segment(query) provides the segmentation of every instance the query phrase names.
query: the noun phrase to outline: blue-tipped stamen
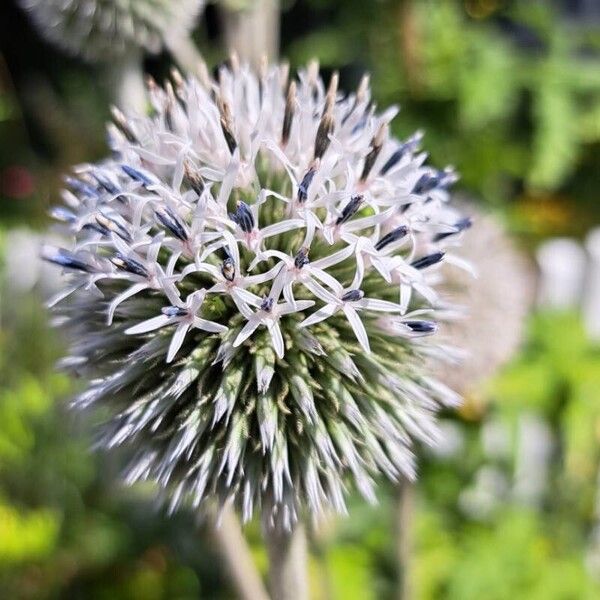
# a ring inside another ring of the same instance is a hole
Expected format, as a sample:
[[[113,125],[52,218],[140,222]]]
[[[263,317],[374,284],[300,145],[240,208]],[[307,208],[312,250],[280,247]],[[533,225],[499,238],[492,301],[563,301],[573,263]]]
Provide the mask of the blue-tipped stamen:
[[[307,199],[308,193],[308,189],[315,175],[316,171],[316,168],[313,164],[309,169],[304,176],[299,186],[297,196],[297,201],[300,203],[304,203]]]
[[[466,217],[461,219],[454,224],[455,230],[450,232],[443,232],[436,234],[433,238],[433,242],[438,242],[451,236],[456,235],[472,226],[472,221],[470,217]]]
[[[294,264],[297,269],[300,269],[310,262],[308,258],[308,247],[302,247],[295,256],[294,260]]]
[[[98,184],[99,188],[113,195],[120,193],[119,188],[112,182],[107,178],[97,172],[93,172],[92,175]]]
[[[413,261],[410,266],[416,269],[424,269],[428,267],[432,266],[440,262],[444,258],[445,252],[439,251],[434,253],[427,255]]]
[[[437,325],[434,321],[420,320],[410,320],[402,322],[408,327],[415,333],[428,334],[434,334],[437,330]]]
[[[181,307],[171,306],[161,308],[161,312],[165,315],[169,317],[182,317],[188,315],[187,309]]]
[[[407,141],[400,145],[398,149],[393,153],[380,170],[380,174],[383,175],[387,174],[393,167],[401,161],[403,157],[410,153],[414,152],[417,148],[421,140],[422,135],[418,134],[408,139]]]
[[[70,188],[84,196],[92,198],[99,198],[99,192],[91,185],[79,179],[74,178],[70,177],[66,177],[65,182]]]
[[[113,232],[126,242],[131,242],[132,238],[126,224],[117,212],[113,216],[100,211],[95,217],[96,220],[99,226],[107,232]]]
[[[124,164],[121,167],[122,171],[133,180],[143,184],[145,186],[149,186],[154,183],[149,177],[142,172],[128,165]]]
[[[262,301],[260,307],[261,310],[267,312],[271,312],[274,303],[274,299],[271,297],[265,297]]]
[[[97,270],[91,265],[67,250],[60,248],[46,248],[42,250],[42,258],[47,261],[63,267],[81,271],[88,273],[92,273]]]
[[[157,218],[175,237],[184,242],[188,240],[189,238],[185,225],[183,223],[171,209],[167,207],[160,207],[154,210]]]
[[[145,278],[149,278],[149,273],[144,265],[135,259],[128,257],[120,253],[118,253],[110,258],[111,263],[120,269]]]
[[[222,263],[221,268],[221,272],[225,279],[231,282],[235,279],[235,265],[233,259],[228,256]]]
[[[358,195],[351,198],[351,199],[342,211],[342,213],[336,221],[336,225],[340,225],[346,222],[355,215],[360,208],[363,202],[364,198],[362,195]]]
[[[444,170],[442,171],[438,171],[431,173],[424,173],[418,180],[413,188],[412,193],[417,194],[426,194],[435,189],[445,189],[456,181],[456,177],[453,171],[449,170]]]
[[[376,250],[381,250],[390,244],[403,238],[407,235],[409,230],[407,226],[403,225],[393,230],[381,238],[375,245]]]
[[[364,292],[359,289],[356,289],[346,292],[340,299],[345,302],[355,302],[361,300],[364,296]]]
[[[245,202],[241,201],[237,204],[236,212],[229,215],[232,220],[239,225],[239,226],[245,233],[249,233],[253,230],[255,225],[254,218],[250,209],[248,205]]]

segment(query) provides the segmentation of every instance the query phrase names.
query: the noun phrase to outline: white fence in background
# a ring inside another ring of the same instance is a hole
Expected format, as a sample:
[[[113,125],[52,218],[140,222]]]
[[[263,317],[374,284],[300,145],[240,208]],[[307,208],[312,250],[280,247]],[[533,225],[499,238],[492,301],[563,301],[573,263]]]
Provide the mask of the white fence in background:
[[[569,238],[556,238],[543,243],[537,250],[536,257],[540,272],[538,287],[537,302],[539,307],[562,310],[569,309],[581,309],[586,329],[591,340],[600,342],[600,227],[590,231],[584,244]]]

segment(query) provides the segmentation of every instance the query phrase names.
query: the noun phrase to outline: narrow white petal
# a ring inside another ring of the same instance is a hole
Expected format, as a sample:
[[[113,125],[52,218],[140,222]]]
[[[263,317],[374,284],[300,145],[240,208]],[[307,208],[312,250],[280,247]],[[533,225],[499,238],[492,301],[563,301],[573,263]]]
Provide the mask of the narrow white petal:
[[[175,332],[170,343],[166,360],[167,364],[171,362],[181,347],[183,343],[185,337],[190,327],[190,323],[182,323],[177,327]]]
[[[296,302],[294,297],[293,295],[292,284],[291,282],[289,283],[283,287],[283,295],[287,303],[288,303],[295,307],[296,306]]]
[[[255,315],[252,316],[242,329],[236,338],[233,344],[234,347],[241,345],[244,341],[250,337],[261,323],[261,319]]]
[[[318,269],[325,269],[329,267],[333,266],[345,260],[351,256],[354,252],[354,246],[348,246],[328,256],[311,263],[311,266]]]
[[[354,278],[350,286],[351,289],[358,289],[363,281],[365,269],[364,259],[362,253],[358,252],[356,254],[356,270]]]
[[[250,305],[258,307],[261,304],[262,300],[259,296],[245,289],[238,287],[234,287],[231,292],[233,297],[234,294]]]
[[[392,279],[391,273],[389,267],[390,262],[388,257],[372,256],[370,258],[371,263],[374,267],[387,283],[391,283]]]
[[[159,316],[146,320],[140,323],[125,330],[125,333],[129,335],[141,334],[161,328],[173,322],[173,318],[166,315],[159,315]]]
[[[122,302],[149,287],[147,283],[139,283],[132,286],[114,298],[109,306],[107,316],[107,324],[110,325],[112,323],[116,309]]]
[[[412,293],[412,286],[405,284],[400,284],[400,300],[401,314],[405,313],[409,305]]]
[[[281,330],[278,323],[272,320],[267,326],[270,334],[274,349],[276,353],[279,358],[283,358],[284,354],[284,343],[282,335]]]
[[[438,298],[436,292],[430,287],[426,285],[418,283],[414,283],[413,286],[414,290],[427,300],[431,304],[437,303]]]
[[[444,257],[444,261],[457,267],[462,269],[471,275],[472,277],[477,278],[478,275],[476,269],[467,261],[461,258],[451,254],[446,254]]]
[[[322,269],[316,268],[314,266],[309,264],[306,268],[309,270],[309,273],[327,285],[339,296],[341,296],[343,292],[343,286],[332,276]]]
[[[289,219],[281,222],[270,225],[260,230],[261,236],[263,239],[266,238],[283,233],[288,231],[305,227],[305,222],[301,219]]]
[[[365,352],[370,353],[370,347],[368,337],[362,321],[354,308],[348,305],[344,305],[343,310],[359,342],[365,351]]]
[[[176,264],[178,260],[182,253],[181,251],[177,251],[179,252],[174,252],[169,259],[168,264],[167,262],[166,274],[171,276],[174,272]]]
[[[50,309],[74,292],[85,285],[84,283],[79,283],[69,287],[53,296],[47,301],[46,306]]]
[[[205,331],[217,333],[222,333],[227,331],[228,327],[218,323],[200,318],[196,316],[193,321],[193,325],[194,327]]]
[[[278,305],[277,309],[279,315],[284,315],[296,312],[300,312],[307,309],[311,307],[315,304],[314,301],[308,300],[303,300],[299,301],[296,301],[294,305],[287,303],[288,302]]]
[[[328,304],[332,303],[334,304],[338,302],[338,298],[333,294],[327,290],[316,281],[307,278],[300,282],[318,298]]]
[[[364,298],[360,303],[361,306],[369,310],[377,311],[382,312],[397,312],[399,313],[403,311],[403,307],[398,304],[380,299]]]
[[[163,236],[157,236],[153,242],[148,249],[147,258],[148,262],[153,263],[157,261],[158,256],[163,240]]]
[[[333,315],[339,308],[339,304],[328,304],[315,312],[308,317],[297,326],[301,328],[310,326],[326,319]]]
[[[164,293],[173,306],[178,306],[183,308],[185,305],[181,300],[179,291],[175,285],[170,279],[166,278],[161,278],[160,282],[161,284],[161,288]]]
[[[246,319],[250,319],[254,313],[239,293],[240,289],[239,288],[235,288],[231,290],[231,296],[239,311]],[[260,298],[259,303],[260,305]]]
[[[244,280],[248,285],[252,285],[262,283],[274,279],[285,265],[280,263],[276,265],[266,272],[262,274],[259,274],[245,277]]]
[[[201,262],[198,264],[190,264],[182,271],[181,276],[182,280],[188,273],[197,272],[204,272],[209,274],[213,277],[218,280],[222,278],[222,274],[219,268],[213,265],[207,263]]]

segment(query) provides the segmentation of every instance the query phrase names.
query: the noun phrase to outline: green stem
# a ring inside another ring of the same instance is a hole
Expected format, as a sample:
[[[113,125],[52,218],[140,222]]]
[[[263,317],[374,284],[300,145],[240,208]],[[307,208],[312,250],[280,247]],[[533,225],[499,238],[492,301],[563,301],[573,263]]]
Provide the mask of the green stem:
[[[269,574],[271,596],[273,600],[308,600],[307,561],[307,545],[304,525],[298,522],[290,532],[279,528],[264,527],[264,536],[270,561]]]

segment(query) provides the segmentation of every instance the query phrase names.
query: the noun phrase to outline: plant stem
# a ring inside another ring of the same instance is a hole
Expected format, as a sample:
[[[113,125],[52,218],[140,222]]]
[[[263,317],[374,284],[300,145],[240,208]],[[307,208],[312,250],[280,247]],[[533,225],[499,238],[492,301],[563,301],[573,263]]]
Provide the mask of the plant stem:
[[[241,9],[228,8],[227,3],[220,4],[224,31],[224,41],[226,48],[229,52],[235,51],[241,58],[248,61],[256,67],[260,66],[260,61],[265,57],[271,60],[277,58],[279,47],[279,0],[256,0]]]
[[[242,600],[270,600],[254,562],[237,517],[230,506],[223,510],[219,523],[213,527],[213,535],[229,572],[238,597]]]
[[[308,600],[307,561],[307,546],[305,529],[302,523],[297,523],[291,531],[286,531],[281,528],[264,528],[264,535],[270,562],[270,592],[273,600]]]
[[[131,111],[136,111],[144,113],[146,108],[146,92],[142,67],[143,57],[141,52],[132,49],[124,56],[112,62],[104,68],[107,74],[107,84],[109,87],[113,98],[113,102],[122,110],[126,112]]]
[[[413,541],[412,531],[412,526],[414,515],[414,484],[405,478],[398,485],[396,490],[397,496],[395,510],[396,550],[398,565],[398,578],[397,596],[398,600],[410,600],[413,594],[410,577],[410,563]]]

